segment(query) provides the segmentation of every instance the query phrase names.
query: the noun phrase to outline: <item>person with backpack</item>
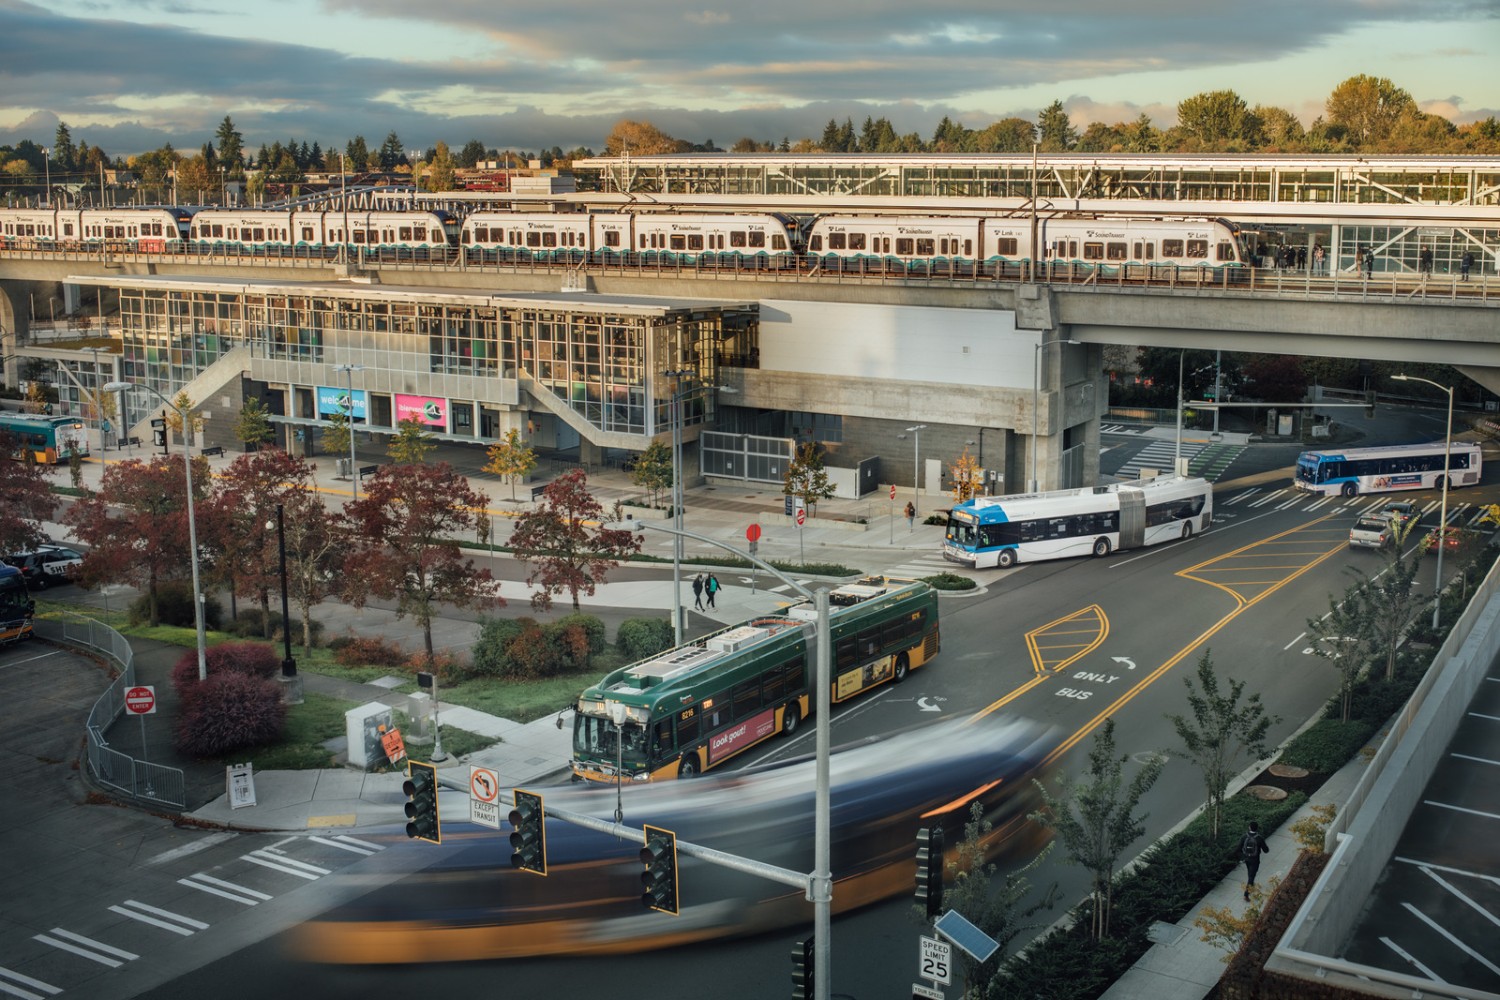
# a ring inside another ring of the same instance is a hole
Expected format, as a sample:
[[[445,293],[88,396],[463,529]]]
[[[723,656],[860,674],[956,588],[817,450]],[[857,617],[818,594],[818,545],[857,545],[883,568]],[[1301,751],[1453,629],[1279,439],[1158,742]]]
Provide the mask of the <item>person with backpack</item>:
[[[707,597],[707,605],[708,609],[715,609],[715,598],[720,589],[720,584],[715,575],[710,573],[707,578],[704,588],[705,593]]]
[[[904,511],[904,515],[908,521],[909,531],[914,529],[914,518],[916,514],[916,509],[913,503],[909,501],[906,505]]]
[[[1243,898],[1248,902],[1251,897],[1250,889],[1254,886],[1261,860],[1260,855],[1269,852],[1269,848],[1260,833],[1258,823],[1251,821],[1246,832],[1239,845],[1239,851],[1247,870],[1248,879]]]
[[[692,582],[692,588],[695,600],[695,610],[704,610],[703,600],[702,600],[705,583],[703,574],[696,575]],[[713,600],[710,595],[710,602]]]

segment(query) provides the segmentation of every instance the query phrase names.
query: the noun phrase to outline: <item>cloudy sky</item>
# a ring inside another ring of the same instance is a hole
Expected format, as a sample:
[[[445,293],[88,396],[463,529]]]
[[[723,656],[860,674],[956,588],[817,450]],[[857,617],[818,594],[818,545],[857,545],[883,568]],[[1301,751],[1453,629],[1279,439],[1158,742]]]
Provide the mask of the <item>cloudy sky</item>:
[[[1205,90],[1232,89],[1249,103],[1285,106],[1309,124],[1339,81],[1360,73],[1386,77],[1413,94],[1420,106],[1461,123],[1500,114],[1500,3],[1495,0],[811,0],[756,0],[746,3],[667,0],[177,0],[0,0],[0,144],[52,142],[58,120],[114,157],[172,144],[195,150],[229,114],[251,147],[288,138],[339,146],[358,133],[374,148],[393,129],[409,149],[443,140],[456,147],[473,138],[498,148],[601,147],[612,125],[623,117],[649,121],[677,138],[728,147],[744,136],[766,141],[820,136],[826,121],[887,116],[898,132],[930,135],[944,114],[974,129],[1012,114],[1034,120],[1042,107],[1061,99],[1076,122],[1134,120],[1143,110],[1162,128],[1174,123],[1176,102]]]

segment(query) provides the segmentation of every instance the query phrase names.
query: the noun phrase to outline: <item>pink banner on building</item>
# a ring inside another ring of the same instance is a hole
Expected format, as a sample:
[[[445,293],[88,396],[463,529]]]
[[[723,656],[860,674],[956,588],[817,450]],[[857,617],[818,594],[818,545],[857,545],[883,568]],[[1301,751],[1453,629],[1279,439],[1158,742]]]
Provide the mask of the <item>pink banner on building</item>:
[[[415,419],[425,425],[447,429],[447,401],[440,398],[395,394],[394,398],[396,419],[398,423],[404,420]]]

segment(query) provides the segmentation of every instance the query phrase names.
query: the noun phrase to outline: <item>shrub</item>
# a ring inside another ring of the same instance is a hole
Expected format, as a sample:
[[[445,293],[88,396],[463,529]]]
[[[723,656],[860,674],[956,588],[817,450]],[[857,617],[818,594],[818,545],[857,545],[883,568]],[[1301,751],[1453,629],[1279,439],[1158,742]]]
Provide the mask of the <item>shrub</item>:
[[[436,651],[430,661],[427,657],[425,651],[413,654],[408,659],[406,665],[413,673],[428,672],[435,674],[440,681],[453,680],[470,674],[466,658],[459,653],[447,649]]]
[[[216,757],[244,749],[268,744],[279,738],[285,719],[285,708],[279,687],[275,681],[236,672],[210,674],[209,679],[195,687],[193,696],[183,702],[177,722],[176,747],[183,754],[199,758]]]
[[[480,631],[472,651],[472,674],[479,676],[504,676],[510,671],[511,663],[508,651],[510,644],[523,630],[523,621],[533,621],[529,619],[496,618],[481,616],[479,620]]]
[[[308,620],[312,646],[322,645],[322,636],[325,629],[324,623],[315,618]],[[291,623],[291,631],[292,643],[296,645],[301,644],[303,637],[303,627],[300,618],[294,618]],[[283,633],[279,626],[273,632],[273,641],[283,641]]]
[[[583,631],[587,639],[587,654],[592,655],[602,652],[606,646],[606,630],[603,621],[595,615],[577,613],[564,616],[553,623],[553,627],[559,629],[576,625]]]
[[[264,643],[246,642],[230,642],[211,647],[205,650],[205,665],[209,678],[231,672],[265,679],[275,678],[281,662],[272,648]],[[183,699],[194,697],[200,686],[196,648],[184,652],[172,669],[171,678],[174,688]]]
[[[534,619],[520,619],[523,628],[507,647],[509,666],[506,674],[517,679],[533,679],[552,676],[560,672],[563,662],[556,645]]]
[[[937,590],[953,591],[971,590],[977,588],[977,582],[967,577],[950,573],[943,573],[922,578],[922,582]]]
[[[371,666],[398,667],[406,664],[409,654],[398,645],[387,641],[380,637],[368,637],[350,636],[347,641],[340,643],[334,651],[334,660],[343,666]]]
[[[194,627],[196,623],[190,583],[181,581],[171,581],[157,585],[159,622],[168,625]],[[150,622],[149,596],[143,593],[132,602],[128,612],[130,623],[139,625]],[[204,611],[205,628],[218,629],[222,614],[222,608],[218,600],[205,594]]]
[[[674,640],[674,631],[670,620],[657,618],[631,618],[621,622],[616,635],[616,646],[629,661],[637,661],[671,648]]]
[[[1322,774],[1332,774],[1348,762],[1369,739],[1375,730],[1375,726],[1363,720],[1352,720],[1348,722],[1326,718],[1319,721],[1295,738],[1280,756],[1280,763],[1301,767]]]
[[[548,642],[552,644],[556,652],[557,659],[561,667],[577,670],[586,669],[589,665],[592,648],[589,633],[583,624],[577,621],[564,619],[547,625],[544,629]]]
[[[272,611],[263,617],[260,607],[249,607],[239,611],[225,630],[241,637],[262,639],[273,637],[275,629],[279,627],[281,620],[280,612]],[[265,619],[270,621],[270,631],[265,628]]]

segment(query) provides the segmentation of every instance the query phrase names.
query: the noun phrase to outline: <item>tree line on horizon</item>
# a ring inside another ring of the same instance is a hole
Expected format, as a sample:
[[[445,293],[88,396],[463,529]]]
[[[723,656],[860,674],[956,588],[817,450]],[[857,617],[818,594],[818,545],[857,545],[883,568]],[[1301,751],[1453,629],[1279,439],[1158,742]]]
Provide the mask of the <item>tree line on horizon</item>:
[[[1178,102],[1176,125],[1160,130],[1146,113],[1129,122],[1092,122],[1079,130],[1059,99],[1040,111],[1036,120],[1010,116],[977,129],[944,116],[929,139],[916,132],[900,134],[888,118],[867,116],[857,131],[852,118],[829,120],[818,138],[768,140],[740,137],[725,151],[711,139],[698,143],[673,137],[648,121],[620,120],[606,138],[603,155],[818,153],[858,154],[1079,152],[1088,153],[1211,153],[1500,155],[1500,123],[1494,116],[1462,125],[1420,110],[1411,94],[1388,79],[1359,74],[1337,84],[1324,103],[1324,113],[1307,127],[1287,108],[1249,104],[1233,90],[1205,91]],[[26,140],[0,148],[0,186],[11,189],[40,186],[49,172],[54,183],[94,183],[101,169],[130,169],[147,187],[164,185],[175,173],[178,189],[210,191],[227,182],[253,178],[257,183],[296,184],[310,173],[404,173],[419,177],[428,191],[450,188],[456,171],[492,161],[566,168],[576,159],[597,155],[591,148],[523,150],[494,148],[473,137],[456,150],[440,140],[431,148],[409,151],[394,130],[374,149],[362,134],[348,139],[342,148],[295,137],[263,144],[252,154],[230,115],[225,116],[215,133],[195,154],[184,154],[169,144],[151,152],[111,159],[101,147],[74,138],[67,122],[60,122],[50,148]]]

